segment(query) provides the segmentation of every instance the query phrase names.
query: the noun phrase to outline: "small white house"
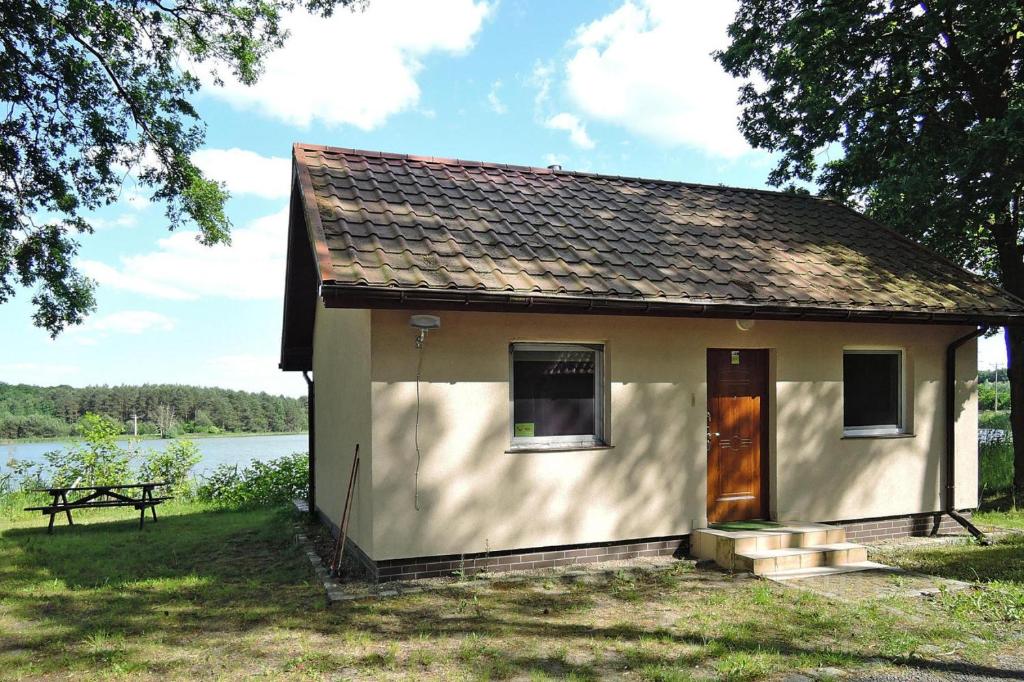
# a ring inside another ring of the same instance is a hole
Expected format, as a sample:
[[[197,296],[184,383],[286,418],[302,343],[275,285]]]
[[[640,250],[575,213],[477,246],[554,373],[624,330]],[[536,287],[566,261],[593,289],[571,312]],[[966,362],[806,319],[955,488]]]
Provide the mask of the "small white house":
[[[341,519],[355,446],[361,458],[353,499],[349,547],[379,579],[447,574],[455,568],[531,567],[684,551],[691,532],[717,522],[753,519],[838,523],[854,538],[929,532],[977,504],[976,342],[984,327],[1022,320],[1024,302],[837,202],[804,195],[300,145],[294,151],[281,368],[306,372],[315,387],[311,451],[314,509],[335,528]]]

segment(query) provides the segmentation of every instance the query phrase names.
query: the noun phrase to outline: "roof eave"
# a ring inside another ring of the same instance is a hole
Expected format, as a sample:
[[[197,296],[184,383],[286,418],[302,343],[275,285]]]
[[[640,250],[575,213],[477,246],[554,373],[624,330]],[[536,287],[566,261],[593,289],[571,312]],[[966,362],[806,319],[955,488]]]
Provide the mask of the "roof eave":
[[[721,302],[683,302],[634,298],[609,298],[448,289],[382,287],[324,282],[321,291],[326,307],[341,308],[454,310],[486,312],[644,315],[668,317],[742,318],[784,320],[882,323],[1004,326],[1024,323],[1024,312],[1002,311],[983,312],[975,311],[955,312],[927,310],[914,311],[878,308],[849,308],[809,305]]]

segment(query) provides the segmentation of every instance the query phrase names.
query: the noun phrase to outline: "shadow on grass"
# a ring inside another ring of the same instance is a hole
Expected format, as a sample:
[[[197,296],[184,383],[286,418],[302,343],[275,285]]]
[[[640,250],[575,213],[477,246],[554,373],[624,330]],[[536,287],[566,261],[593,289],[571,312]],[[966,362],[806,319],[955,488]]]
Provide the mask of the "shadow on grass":
[[[998,581],[1015,584],[1024,589],[1024,534],[1013,534],[996,540],[991,546],[981,546],[967,540],[953,545],[942,545],[917,549],[910,554],[900,558],[903,567],[946,578],[972,582]]]
[[[438,658],[450,670],[496,678],[520,676],[538,671],[556,677],[598,678],[644,668],[653,677],[703,665],[730,679],[755,678],[781,668],[862,665],[880,660],[920,670],[986,675],[996,679],[1018,679],[1021,672],[915,658],[913,645],[886,643],[909,635],[923,641],[936,637],[931,627],[887,616],[864,627],[862,610],[787,593],[752,595],[765,585],[716,573],[651,574],[627,582],[612,577],[591,585],[542,591],[542,582],[499,590],[447,590],[325,609],[322,589],[311,580],[305,560],[291,545],[290,514],[274,510],[240,512],[201,511],[166,515],[140,532],[131,518],[58,528],[50,537],[43,526],[10,528],[0,535],[0,628],[16,634],[0,640],[0,660],[29,660],[33,673],[121,670],[179,677],[211,658],[225,662],[220,674],[285,673],[309,661],[294,651],[329,651],[332,657],[308,660],[348,676],[401,669],[405,674],[436,670]],[[657,625],[645,617],[654,612],[672,613],[669,625]],[[987,564],[1009,560],[999,545],[981,550],[1001,553]]]
[[[645,669],[650,673],[691,668],[701,666],[714,668],[727,679],[756,679],[773,671],[769,665],[760,670],[752,660],[765,657],[783,663],[782,668],[836,666],[844,667],[883,664],[920,671],[966,674],[995,679],[1024,679],[1024,669],[1009,669],[963,662],[932,660],[913,655],[862,654],[843,650],[835,646],[810,644],[813,637],[795,637],[791,629],[762,625],[736,628],[748,632],[748,636],[722,635],[707,637],[694,631],[678,633],[662,628],[645,628],[622,624],[600,626],[498,618],[493,615],[447,618],[438,624],[436,609],[415,610],[383,608],[379,615],[401,616],[403,623],[418,624],[411,628],[397,626],[378,627],[365,623],[359,625],[374,635],[400,641],[415,641],[423,635],[422,623],[431,623],[430,634],[434,638],[471,636],[486,641],[510,636],[519,641],[538,639],[565,643],[569,646],[582,642],[614,645],[617,653],[601,661],[583,664],[573,663],[558,655],[535,655],[511,652],[504,654],[485,647],[462,659],[479,675],[502,678],[538,670],[560,677],[572,674],[583,679],[600,678],[627,670]],[[667,652],[649,652],[643,648],[652,642]]]
[[[259,577],[266,582],[285,581],[295,578],[294,571],[267,571],[261,560],[280,556],[282,549],[291,544],[287,526],[288,513],[282,510],[262,510],[241,512],[211,510],[198,512],[162,515],[156,524],[149,519],[143,529],[139,529],[137,519],[93,521],[55,528],[53,535],[48,535],[44,526],[11,528],[0,534],[0,541],[11,547],[2,568],[4,579],[13,583],[37,581],[42,577],[59,580],[68,588],[85,588],[189,576],[202,578],[235,580]]]

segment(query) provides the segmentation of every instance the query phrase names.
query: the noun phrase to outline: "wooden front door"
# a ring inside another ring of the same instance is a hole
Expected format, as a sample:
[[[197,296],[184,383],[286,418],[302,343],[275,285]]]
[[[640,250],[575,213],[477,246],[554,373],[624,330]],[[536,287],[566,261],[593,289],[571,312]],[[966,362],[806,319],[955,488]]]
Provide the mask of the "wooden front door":
[[[709,523],[740,520],[767,518],[767,478],[768,350],[747,350],[709,349],[707,357],[708,377],[708,450],[707,511]]]

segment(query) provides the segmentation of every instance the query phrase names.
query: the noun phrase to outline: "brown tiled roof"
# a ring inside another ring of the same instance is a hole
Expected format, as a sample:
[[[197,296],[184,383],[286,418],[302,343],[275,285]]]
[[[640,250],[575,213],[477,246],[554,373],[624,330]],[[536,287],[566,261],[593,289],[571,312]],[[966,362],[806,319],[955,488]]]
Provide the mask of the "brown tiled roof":
[[[471,293],[544,301],[571,300],[749,309],[804,310],[997,319],[1024,314],[1024,304],[1007,293],[841,204],[815,197],[765,191],[361,151],[297,144],[294,148],[295,171],[324,289],[355,296],[362,292],[399,292],[410,300],[420,294]]]

